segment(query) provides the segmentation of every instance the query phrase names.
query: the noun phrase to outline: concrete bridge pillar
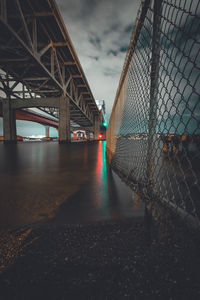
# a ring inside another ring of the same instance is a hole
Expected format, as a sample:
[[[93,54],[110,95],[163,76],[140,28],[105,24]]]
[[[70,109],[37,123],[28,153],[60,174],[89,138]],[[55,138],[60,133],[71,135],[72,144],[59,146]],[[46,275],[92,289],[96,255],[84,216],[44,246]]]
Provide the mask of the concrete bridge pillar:
[[[94,139],[97,140],[99,139],[100,130],[100,126],[101,122],[98,116],[95,116],[94,123]]]
[[[46,137],[49,138],[49,131],[50,127],[49,126],[45,126],[45,129]]]
[[[86,131],[87,142],[88,141],[90,141],[90,131]]]
[[[16,114],[14,109],[11,109],[11,104],[9,100],[7,99],[3,101],[3,124],[4,142],[7,143],[15,143],[17,142],[16,129]]]
[[[71,141],[70,126],[70,121],[69,102],[69,98],[65,95],[64,95],[60,97],[59,112],[59,143],[66,143]]]

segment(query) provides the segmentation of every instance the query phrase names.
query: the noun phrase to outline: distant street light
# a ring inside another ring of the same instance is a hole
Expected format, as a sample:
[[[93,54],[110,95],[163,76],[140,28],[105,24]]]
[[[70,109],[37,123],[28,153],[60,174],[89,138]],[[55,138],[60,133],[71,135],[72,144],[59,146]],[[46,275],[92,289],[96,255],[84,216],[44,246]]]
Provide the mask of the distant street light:
[[[103,127],[107,127],[108,125],[108,124],[105,120],[102,124]]]

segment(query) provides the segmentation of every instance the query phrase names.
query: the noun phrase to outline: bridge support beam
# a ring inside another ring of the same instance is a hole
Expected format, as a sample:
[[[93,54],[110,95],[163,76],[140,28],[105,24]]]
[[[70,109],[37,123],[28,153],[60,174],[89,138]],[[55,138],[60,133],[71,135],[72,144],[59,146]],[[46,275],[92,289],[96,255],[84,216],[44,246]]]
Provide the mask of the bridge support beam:
[[[11,109],[11,104],[9,100],[8,99],[3,101],[3,129],[4,139],[4,143],[15,143],[17,142],[16,131],[16,114],[14,109]]]
[[[49,126],[45,126],[45,135],[48,139],[49,137],[49,128],[50,130]]]
[[[64,95],[60,97],[59,114],[59,143],[66,143],[71,141],[70,126],[70,121],[69,102],[69,98],[66,96]]]
[[[99,139],[100,130],[100,126],[101,122],[98,116],[95,116],[94,121],[94,139],[97,140]]]
[[[90,131],[86,131],[88,130],[84,131],[86,132],[87,141],[90,141]]]

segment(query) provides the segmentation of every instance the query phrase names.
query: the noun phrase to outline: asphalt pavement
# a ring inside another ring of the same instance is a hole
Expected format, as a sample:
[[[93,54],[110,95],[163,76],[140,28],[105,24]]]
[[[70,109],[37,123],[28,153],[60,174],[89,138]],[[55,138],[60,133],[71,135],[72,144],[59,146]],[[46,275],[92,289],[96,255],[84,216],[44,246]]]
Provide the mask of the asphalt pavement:
[[[200,264],[199,247],[193,236],[181,236],[178,232],[162,239],[155,234],[150,232],[146,226],[142,217],[114,221],[108,221],[86,224],[68,224],[45,223],[38,225],[27,226],[1,235],[1,257],[0,290],[1,300],[12,299],[59,299],[79,299],[184,299],[200,299]]]

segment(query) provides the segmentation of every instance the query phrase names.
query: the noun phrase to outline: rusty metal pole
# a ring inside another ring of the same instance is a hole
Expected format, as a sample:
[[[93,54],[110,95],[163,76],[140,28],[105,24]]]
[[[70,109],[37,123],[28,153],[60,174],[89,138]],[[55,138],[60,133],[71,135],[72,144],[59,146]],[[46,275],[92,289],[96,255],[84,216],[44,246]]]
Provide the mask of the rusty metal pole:
[[[153,180],[155,165],[154,149],[157,136],[156,130],[157,120],[158,93],[159,70],[160,48],[160,28],[161,24],[162,4],[162,0],[154,0],[153,13],[154,13],[153,18],[153,27],[152,46],[152,50],[151,73],[150,98],[149,111],[149,121],[148,130],[149,134],[148,139],[147,164],[147,179],[149,182],[151,187],[153,187]]]

